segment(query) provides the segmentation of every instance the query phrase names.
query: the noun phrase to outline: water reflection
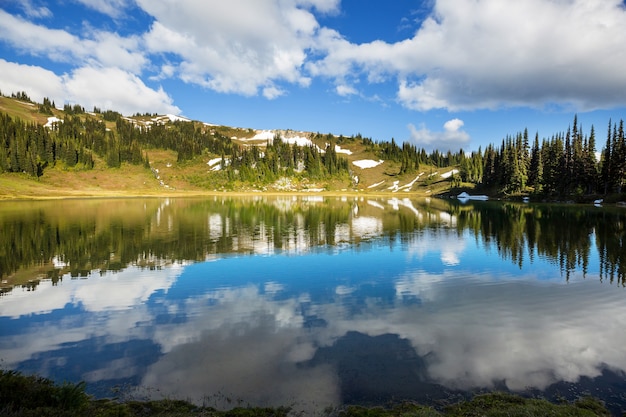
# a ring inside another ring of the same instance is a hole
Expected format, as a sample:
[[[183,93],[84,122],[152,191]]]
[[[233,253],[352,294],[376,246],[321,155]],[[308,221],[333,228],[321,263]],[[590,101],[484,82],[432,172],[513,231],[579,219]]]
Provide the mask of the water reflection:
[[[248,200],[145,200],[59,203],[0,208],[2,225],[23,230],[27,248],[20,250],[21,262],[3,260],[3,279],[15,284],[0,300],[0,357],[6,367],[69,380],[87,380],[93,393],[110,396],[113,385],[130,385],[135,395],[177,396],[228,408],[230,399],[257,405],[291,405],[309,411],[346,402],[378,403],[401,398],[430,401],[487,389],[545,390],[546,395],[571,397],[591,389],[615,410],[625,407],[626,361],[622,348],[626,343],[626,306],[622,287],[624,212],[566,207],[477,204],[473,208],[443,201],[353,199],[345,200],[260,199]],[[56,277],[21,286],[20,280],[50,275]],[[4,250],[15,244],[18,238],[2,234]],[[65,217],[71,205],[91,204]]]

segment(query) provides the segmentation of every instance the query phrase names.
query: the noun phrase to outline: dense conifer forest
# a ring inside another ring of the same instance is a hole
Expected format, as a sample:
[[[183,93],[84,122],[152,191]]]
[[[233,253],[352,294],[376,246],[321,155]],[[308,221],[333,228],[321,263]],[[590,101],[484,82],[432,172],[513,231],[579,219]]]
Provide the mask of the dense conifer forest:
[[[377,141],[357,135],[349,137],[315,134],[311,136],[314,141],[325,143],[327,147],[290,145],[278,134],[262,146],[239,145],[219,130],[202,123],[180,120],[149,124],[139,123],[141,114],[129,119],[114,111],[95,108],[89,113],[79,105],[64,105],[61,119],[45,125],[0,112],[0,173],[11,172],[25,173],[35,178],[42,176],[46,169],[57,166],[77,170],[88,170],[94,168],[94,158],[98,158],[111,168],[116,168],[125,163],[151,167],[147,151],[151,149],[166,149],[176,152],[178,162],[183,163],[202,156],[221,158],[219,169],[207,174],[222,180],[266,184],[283,177],[299,176],[312,179],[335,178],[350,178],[352,173],[349,161],[337,152],[335,145],[351,144],[382,160],[394,162],[398,168],[391,175],[415,174],[427,167],[455,167],[459,170],[450,179],[452,185],[470,184],[490,195],[535,195],[559,198],[589,195],[622,195],[626,181],[626,144],[623,121],[609,121],[604,144],[598,153],[597,134],[594,125],[586,132],[575,115],[571,125],[549,137],[530,136],[528,130],[503,138],[499,145],[492,144],[467,154],[462,148],[456,152],[427,151],[405,141],[400,146],[393,138],[389,141]],[[43,115],[54,115],[55,104],[46,97],[36,110]],[[35,105],[24,91],[11,95],[13,99]]]

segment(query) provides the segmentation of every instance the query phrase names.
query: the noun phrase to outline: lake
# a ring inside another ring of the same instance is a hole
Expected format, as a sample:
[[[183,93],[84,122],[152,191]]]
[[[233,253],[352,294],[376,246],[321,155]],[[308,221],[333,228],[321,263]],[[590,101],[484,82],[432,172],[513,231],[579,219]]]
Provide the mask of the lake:
[[[430,199],[302,196],[233,198],[221,197],[201,198],[104,199],[14,202],[0,202],[0,367],[41,375],[59,381],[86,381],[91,395],[126,399],[179,398],[214,407],[286,405],[309,414],[345,404],[375,405],[408,399],[436,406],[465,399],[476,393],[501,389],[556,400],[590,394],[604,400],[616,416],[626,409],[626,208],[603,207]]]

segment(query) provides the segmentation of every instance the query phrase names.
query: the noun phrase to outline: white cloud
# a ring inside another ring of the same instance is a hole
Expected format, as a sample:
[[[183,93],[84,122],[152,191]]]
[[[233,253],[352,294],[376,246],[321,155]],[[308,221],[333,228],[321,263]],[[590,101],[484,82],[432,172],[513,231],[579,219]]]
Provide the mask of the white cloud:
[[[37,5],[31,0],[20,0],[19,2],[21,7],[26,15],[31,18],[47,18],[52,16],[52,12],[46,7]]]
[[[109,32],[98,31],[93,34],[93,39],[83,41],[88,50],[91,51],[87,57],[88,60],[94,60],[103,66],[114,66],[137,74],[141,72],[142,68],[148,64],[147,59],[141,51],[140,39],[136,37],[122,37],[117,34]]]
[[[341,96],[345,96],[356,95],[358,94],[358,91],[353,87],[345,84],[341,84],[336,86],[336,93]]]
[[[20,91],[26,91],[33,100],[40,101],[46,96],[60,105],[65,102],[77,103],[88,109],[96,106],[105,109],[111,109],[127,114],[151,112],[180,114],[181,110],[173,104],[171,97],[160,88],[155,90],[145,85],[141,79],[133,74],[117,68],[81,67],[68,74],[61,76],[40,67],[17,64],[0,59],[0,71],[3,75],[0,79],[0,90],[5,94]]]
[[[464,122],[457,118],[444,122],[444,130],[440,132],[435,132],[428,129],[425,124],[421,124],[419,129],[412,124],[408,125],[410,133],[410,140],[418,146],[429,150],[438,149],[443,151],[452,150],[456,150],[468,144],[470,140],[469,134],[462,129]]]
[[[65,31],[56,29],[49,29],[43,26],[37,25],[18,17],[16,17],[0,9],[0,39],[11,44],[18,49],[22,50],[34,55],[44,55],[56,61],[68,60],[68,55],[83,55],[85,51],[81,48],[79,39]]]
[[[139,0],[137,4],[156,19],[149,32],[145,34],[145,45],[151,53],[166,53],[178,57],[177,72],[183,81],[200,85],[219,92],[255,95],[261,91],[268,99],[284,93],[276,86],[280,81],[307,87],[311,81],[303,68],[307,58],[307,49],[313,46],[319,25],[310,8],[330,12],[336,8],[338,1],[320,1],[234,0],[227,3],[216,1],[185,0],[175,3],[163,0]]]
[[[338,12],[341,0],[296,0],[294,4],[300,5],[306,7],[313,7],[319,11],[323,13],[334,14]]]
[[[457,118],[445,122],[444,125],[444,130],[447,132],[457,132],[463,127],[464,123],[463,121]]]
[[[90,37],[84,38],[74,35],[64,30],[48,28],[44,26],[35,24],[0,10],[0,38],[11,44],[18,49],[33,55],[46,57],[57,62],[73,63],[77,61],[82,64],[89,62],[107,66],[114,66],[137,73],[146,65],[147,61],[140,49],[139,37],[122,37],[114,33],[95,30],[87,28]]]
[[[413,37],[393,44],[379,41],[358,45],[349,43],[337,33],[329,32],[320,37],[320,47],[327,54],[321,61],[310,64],[312,73],[340,78],[359,68],[371,83],[379,80],[381,74],[398,78],[398,99],[406,107],[422,111],[439,108],[462,110],[516,106],[542,107],[554,103],[579,109],[600,108],[626,104],[626,98],[618,92],[626,90],[626,72],[621,70],[626,64],[626,55],[622,52],[626,37],[623,27],[626,11],[621,0],[612,0],[591,2],[584,0],[529,0],[521,2],[494,0],[463,2],[452,0],[438,0],[430,17],[425,20]]]
[[[36,66],[24,65],[6,61],[0,57],[0,73],[2,73],[2,77],[0,77],[0,90],[5,95],[21,91],[26,91],[30,98],[38,102],[42,102],[44,97],[48,97],[54,100],[59,100],[59,104],[63,103],[65,93],[63,84],[61,79],[51,71]]]
[[[81,67],[117,67],[141,77],[146,70],[153,80],[177,77],[183,81],[220,92],[250,96],[259,95],[272,99],[287,94],[290,86],[310,86],[313,77],[325,77],[334,81],[336,93],[341,96],[360,95],[367,97],[367,85],[392,82],[397,87],[396,98],[403,107],[419,111],[446,109],[453,111],[521,106],[540,107],[557,105],[580,111],[626,105],[626,97],[620,93],[626,89],[626,53],[622,52],[626,34],[623,29],[626,11],[621,0],[527,0],[523,1],[481,0],[462,2],[455,0],[438,0],[427,3],[433,7],[410,38],[393,43],[381,40],[360,44],[352,43],[335,29],[320,26],[317,15],[340,13],[341,0],[232,0],[226,3],[218,0],[136,0],[72,0],[114,18],[119,18],[132,7],[139,7],[154,19],[147,32],[127,35],[86,27],[79,33],[46,27],[0,10],[0,39],[22,52]],[[50,17],[53,13],[35,0],[21,0],[20,7],[28,18]]]
[[[83,67],[74,71],[68,76],[62,77],[70,99],[89,109],[95,105],[107,109],[113,109],[124,114],[151,112],[180,114],[181,110],[173,104],[171,97],[161,88],[155,90],[145,85],[141,79],[134,74],[115,68],[105,68]]]
[[[263,90],[263,96],[268,99],[274,99],[283,95],[285,92],[279,88],[275,86],[271,85],[266,87]]]
[[[127,0],[73,0],[84,5],[99,12],[110,16],[115,18],[121,17],[124,12],[126,8],[127,4]]]

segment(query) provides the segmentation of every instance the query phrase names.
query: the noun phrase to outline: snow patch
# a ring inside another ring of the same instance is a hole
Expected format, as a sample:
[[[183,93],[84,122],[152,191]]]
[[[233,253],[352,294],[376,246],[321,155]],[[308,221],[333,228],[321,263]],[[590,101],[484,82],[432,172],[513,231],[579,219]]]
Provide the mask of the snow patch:
[[[335,152],[339,154],[343,154],[352,155],[352,151],[351,151],[347,149],[342,149],[339,145],[335,145]]]
[[[403,186],[396,187],[396,189],[392,192],[395,192],[405,189],[405,191],[410,191],[410,189],[415,183],[424,173],[423,172],[416,176],[416,178],[407,184]]]
[[[367,187],[368,189],[377,187],[378,186],[382,185],[385,181],[386,180],[383,180],[379,182],[371,185]]]
[[[460,201],[475,200],[484,200],[482,201],[488,200],[488,196],[484,195],[471,195],[466,192],[461,192],[457,197]]]
[[[184,117],[171,114],[166,114],[165,117],[169,119],[171,122],[178,121],[190,122],[192,120]]]
[[[249,139],[250,140],[271,140],[273,139],[275,135],[273,131],[268,130],[264,130],[262,131],[257,133],[256,135]]]
[[[222,159],[221,157],[219,158],[214,158],[208,161],[207,164],[210,168],[211,166],[211,171],[218,171],[222,169],[221,163]],[[225,158],[224,160],[225,166],[227,166],[231,163],[229,158]]]
[[[442,178],[446,179],[460,172],[459,171],[458,169],[454,169],[452,170],[447,172],[441,175]]]
[[[52,117],[48,117],[47,122],[44,126],[45,127],[51,128],[52,127],[54,123],[62,123],[63,121],[63,120],[53,116]]]
[[[383,160],[376,161],[368,159],[364,160],[360,160],[354,161],[352,163],[358,167],[363,169],[372,168],[376,167],[384,162]]]
[[[308,138],[300,136],[295,136],[293,137],[282,137],[283,142],[285,142],[291,145],[296,144],[299,146],[312,146],[313,142]],[[318,147],[319,151],[323,152],[323,150],[322,150]]]

